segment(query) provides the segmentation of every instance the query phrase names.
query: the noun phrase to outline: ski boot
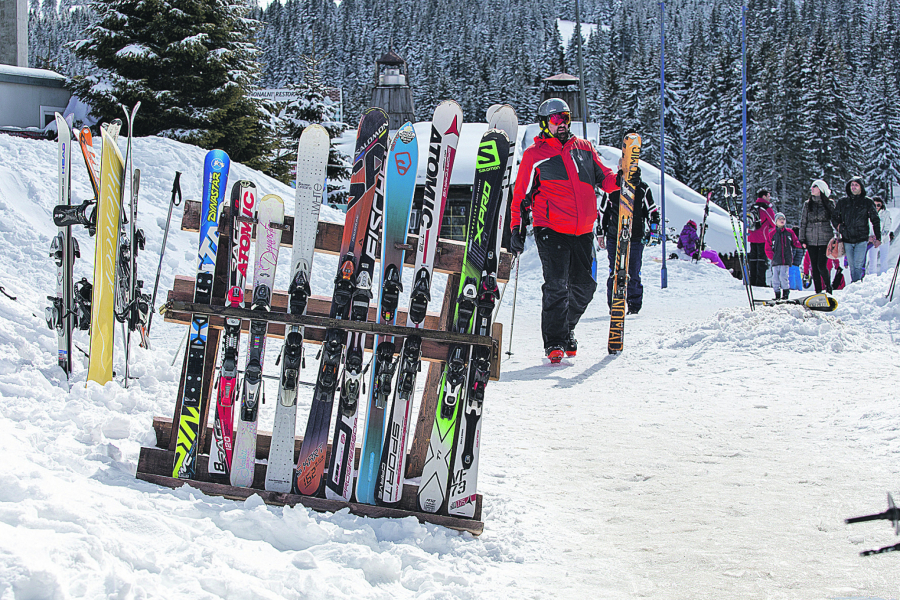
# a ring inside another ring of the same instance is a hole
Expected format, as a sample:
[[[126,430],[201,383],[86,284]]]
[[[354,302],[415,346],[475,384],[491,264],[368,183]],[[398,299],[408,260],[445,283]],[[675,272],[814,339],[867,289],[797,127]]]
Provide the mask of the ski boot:
[[[552,365],[553,364],[559,364],[564,356],[565,352],[563,345],[554,345],[556,346],[551,346],[545,349],[546,354]]]
[[[574,331],[570,331],[566,340],[565,352],[566,357],[575,357],[577,353],[577,341],[574,335]]]

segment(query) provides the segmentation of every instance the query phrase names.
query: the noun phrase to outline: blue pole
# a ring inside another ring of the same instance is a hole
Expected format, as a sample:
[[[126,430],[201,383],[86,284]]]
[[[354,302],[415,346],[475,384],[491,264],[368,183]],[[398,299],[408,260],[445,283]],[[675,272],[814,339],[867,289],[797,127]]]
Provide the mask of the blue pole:
[[[748,249],[747,232],[747,68],[746,45],[746,6],[742,6],[742,117],[742,149],[743,191],[742,217],[743,227],[744,247]]]
[[[661,289],[667,288],[666,241],[666,227],[665,208],[666,204],[665,187],[665,113],[665,61],[664,57],[665,49],[664,33],[665,3],[661,0],[660,30],[661,50],[660,65],[660,180],[661,224],[660,222],[662,244]]]

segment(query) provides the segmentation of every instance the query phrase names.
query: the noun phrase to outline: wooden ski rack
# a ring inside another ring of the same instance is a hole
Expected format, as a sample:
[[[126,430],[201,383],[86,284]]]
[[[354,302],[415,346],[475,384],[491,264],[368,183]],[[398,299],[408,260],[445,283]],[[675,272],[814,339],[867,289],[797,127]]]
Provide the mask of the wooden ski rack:
[[[196,480],[172,479],[176,436],[171,435],[172,425],[180,416],[187,356],[185,352],[173,419],[155,418],[154,425],[157,435],[157,448],[141,448],[136,478],[174,488],[187,484],[209,494],[243,500],[256,493],[268,504],[289,505],[301,504],[318,511],[336,511],[348,507],[353,514],[375,517],[397,517],[414,516],[419,520],[479,535],[483,531],[481,494],[477,495],[475,516],[471,519],[415,511],[417,486],[406,484],[399,509],[328,500],[323,498],[264,491],[266,465],[257,463],[253,483],[249,489],[211,482],[206,472],[211,438],[208,422],[222,329],[226,316],[241,317],[243,330],[247,331],[250,319],[267,320],[270,324],[267,333],[268,337],[283,338],[287,324],[305,325],[304,343],[321,344],[328,327],[403,337],[413,331],[423,338],[422,358],[428,372],[412,445],[407,459],[406,478],[421,477],[436,409],[443,364],[451,344],[481,345],[491,347],[491,380],[498,380],[501,358],[502,324],[494,323],[490,337],[448,332],[464,257],[464,243],[439,239],[433,271],[449,275],[440,314],[428,313],[421,329],[374,323],[377,306],[371,306],[368,323],[329,319],[331,298],[314,296],[309,299],[306,316],[287,314],[288,294],[283,291],[274,290],[270,312],[224,307],[232,220],[229,207],[225,206],[220,217],[219,230],[220,234],[213,288],[214,305],[193,305],[194,278],[178,276],[164,306],[165,321],[189,326],[192,313],[210,315],[201,399],[200,442]],[[316,235],[315,252],[339,255],[343,231],[343,225],[320,221]],[[185,201],[181,227],[183,231],[199,232],[200,202]],[[497,281],[508,282],[512,256],[504,252],[500,257]],[[271,435],[260,431],[257,440],[257,459],[267,460]],[[285,216],[281,246],[291,247],[293,239],[293,217]],[[405,265],[414,266],[417,236],[407,238]],[[398,310],[397,322],[406,323],[406,311]],[[295,453],[299,452],[303,438],[295,437]],[[371,348],[374,336],[367,336],[367,348]],[[298,418],[298,430],[306,425]]]

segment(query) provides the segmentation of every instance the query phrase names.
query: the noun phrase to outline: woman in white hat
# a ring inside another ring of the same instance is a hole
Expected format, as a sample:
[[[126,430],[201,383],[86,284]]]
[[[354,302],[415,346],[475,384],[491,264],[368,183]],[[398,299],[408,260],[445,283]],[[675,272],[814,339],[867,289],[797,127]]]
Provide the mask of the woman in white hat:
[[[836,204],[830,198],[831,192],[826,182],[822,180],[815,180],[812,184],[810,190],[810,196],[804,203],[802,208],[799,232],[799,240],[807,250],[810,258],[812,277],[816,292],[822,292],[824,288],[828,293],[832,293],[832,287],[830,273],[827,267],[826,249],[829,241],[834,237],[834,231],[830,220]]]

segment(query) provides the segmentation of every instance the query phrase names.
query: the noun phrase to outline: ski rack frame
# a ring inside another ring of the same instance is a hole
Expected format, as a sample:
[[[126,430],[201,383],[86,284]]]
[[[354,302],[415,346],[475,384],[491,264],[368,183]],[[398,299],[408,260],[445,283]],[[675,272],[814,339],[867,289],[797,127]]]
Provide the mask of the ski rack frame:
[[[252,487],[243,488],[209,482],[206,466],[212,433],[208,421],[216,366],[219,361],[221,334],[225,316],[242,317],[242,332],[249,329],[249,320],[262,318],[270,322],[267,336],[283,339],[288,324],[303,324],[306,328],[304,343],[322,344],[327,327],[336,327],[348,331],[362,331],[404,337],[413,332],[422,338],[422,361],[428,372],[412,444],[407,458],[406,478],[421,477],[437,405],[439,383],[449,346],[456,343],[491,347],[491,380],[499,380],[502,342],[502,323],[493,323],[491,337],[449,332],[450,322],[464,256],[464,244],[440,238],[433,271],[449,275],[439,315],[429,311],[421,329],[374,323],[375,307],[370,307],[370,322],[336,321],[328,317],[331,299],[319,296],[310,296],[306,315],[287,314],[288,294],[284,291],[274,290],[271,312],[261,316],[258,311],[224,306],[229,254],[232,220],[230,207],[225,206],[218,226],[220,235],[214,280],[212,305],[196,306],[192,304],[194,281],[193,277],[177,276],[163,309],[165,322],[188,325],[193,312],[210,315],[207,357],[205,361],[201,398],[200,442],[196,480],[181,480],[170,478],[176,438],[171,432],[180,414],[181,388],[177,394],[173,419],[156,417],[153,424],[157,435],[157,447],[141,449],[136,478],[172,488],[187,484],[208,494],[241,500],[258,493],[266,503],[277,505],[303,505],[318,511],[337,511],[348,507],[352,513],[365,516],[400,518],[413,515],[419,520],[478,535],[483,532],[481,494],[477,495],[476,512],[472,519],[416,511],[416,486],[406,484],[399,509],[332,500],[318,497],[266,492],[264,486],[266,465],[257,463]],[[339,255],[343,224],[320,221],[314,251],[327,254]],[[200,202],[185,200],[181,229],[190,232],[199,232]],[[510,279],[512,255],[503,251],[500,257],[497,280],[504,283]],[[261,430],[258,434],[257,459],[267,459],[271,435]],[[291,247],[293,239],[293,218],[286,215],[281,246]],[[406,253],[405,265],[414,266],[415,254]],[[409,236],[406,247],[416,248],[416,236]],[[398,310],[398,322],[406,322],[405,310]],[[303,438],[295,436],[295,452],[299,450]],[[371,349],[372,336],[368,336],[367,349]]]

